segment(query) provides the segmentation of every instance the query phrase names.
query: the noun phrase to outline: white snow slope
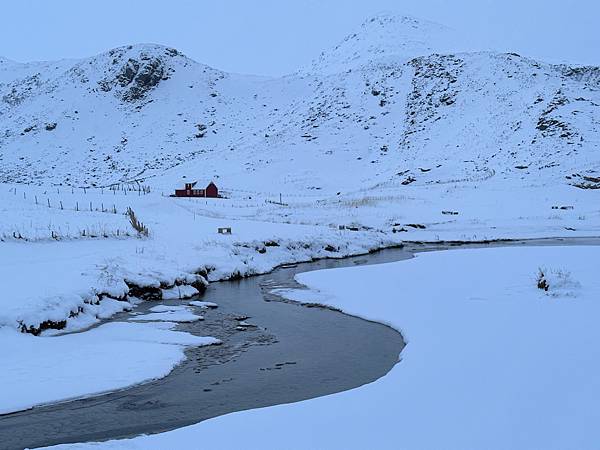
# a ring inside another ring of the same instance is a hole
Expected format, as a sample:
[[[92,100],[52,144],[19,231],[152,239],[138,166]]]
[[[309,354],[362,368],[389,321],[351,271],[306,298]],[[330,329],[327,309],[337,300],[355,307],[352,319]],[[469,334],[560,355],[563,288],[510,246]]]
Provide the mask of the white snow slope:
[[[405,17],[381,16],[370,19],[332,51],[323,53],[309,69],[278,79],[228,74],[200,64],[171,49],[155,45],[140,45],[118,48],[88,59],[0,65],[0,180],[8,182],[64,184],[90,186],[165,175],[165,187],[182,175],[221,178],[228,188],[293,193],[342,192],[415,178],[418,185],[496,178],[510,180],[514,185],[583,182],[582,176],[598,177],[600,69],[593,67],[572,67],[552,65],[512,54],[484,52],[454,53],[465,48],[451,31],[442,26]]]
[[[600,394],[598,371],[600,331],[595,323],[599,312],[600,281],[593,263],[600,253],[597,247],[524,247],[445,251],[419,254],[413,259],[396,263],[301,273],[297,279],[312,290],[288,292],[293,299],[327,304],[368,319],[386,322],[403,331],[408,342],[398,365],[382,379],[357,389],[302,402],[230,414],[170,432],[126,440],[55,447],[74,449],[231,449],[235,448],[256,449],[409,449],[413,450],[464,449],[596,449],[600,440],[598,398]],[[536,287],[537,268],[545,266],[550,285],[547,293]]]

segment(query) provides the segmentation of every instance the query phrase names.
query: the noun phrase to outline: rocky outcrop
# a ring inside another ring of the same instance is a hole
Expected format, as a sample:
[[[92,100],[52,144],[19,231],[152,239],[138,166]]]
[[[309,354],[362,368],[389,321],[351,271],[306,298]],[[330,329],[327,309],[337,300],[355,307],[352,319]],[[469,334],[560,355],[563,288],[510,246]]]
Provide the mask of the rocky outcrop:
[[[99,81],[98,84],[100,90],[106,92],[115,90],[118,96],[123,100],[127,102],[134,103],[142,99],[163,80],[169,79],[169,71],[165,59],[179,55],[176,49],[164,49],[164,54],[152,55],[141,51],[139,55],[129,56],[125,53],[127,49],[116,49],[112,51],[112,64],[118,66],[116,73]]]
[[[130,102],[134,102],[143,98],[148,91],[158,85],[164,75],[164,66],[161,60],[155,57],[143,62],[141,65],[137,65],[138,69],[132,79],[128,84],[128,88],[123,95],[123,99]]]

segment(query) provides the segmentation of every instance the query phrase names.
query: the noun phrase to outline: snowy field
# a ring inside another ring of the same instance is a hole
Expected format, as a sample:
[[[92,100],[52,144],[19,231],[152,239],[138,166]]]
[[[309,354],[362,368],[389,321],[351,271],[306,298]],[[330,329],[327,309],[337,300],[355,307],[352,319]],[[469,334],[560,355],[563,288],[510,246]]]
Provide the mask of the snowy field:
[[[485,185],[464,183],[451,186],[385,186],[338,196],[329,192],[309,196],[289,195],[281,205],[275,204],[269,194],[232,192],[224,199],[178,199],[169,197],[158,180],[148,193],[94,189],[72,189],[9,185],[0,185],[0,207],[2,211],[0,253],[0,268],[7,290],[0,300],[0,328],[4,342],[14,342],[14,351],[4,375],[5,386],[18,383],[22,370],[39,350],[34,344],[53,346],[44,336],[56,334],[52,329],[42,332],[41,340],[21,335],[19,331],[66,325],[62,331],[82,330],[115,313],[135,307],[135,299],[128,295],[132,285],[160,290],[163,299],[187,298],[199,292],[191,284],[224,279],[234,276],[264,273],[280,264],[326,257],[341,257],[399,244],[403,241],[473,240],[557,236],[592,236],[600,234],[600,210],[596,201],[597,191],[580,190],[571,186],[529,187],[518,196],[510,186],[488,181]],[[109,386],[120,387],[163,376],[180,360],[181,350],[172,350],[170,363],[143,366],[129,374],[126,379],[61,388],[34,399],[34,393],[46,391],[25,386],[30,394],[20,402],[3,405],[4,411],[105,391]],[[175,311],[157,311],[135,318],[138,323],[146,320],[185,321],[202,319],[185,310]],[[123,214],[130,206],[139,218],[151,230],[148,237],[139,237]],[[87,358],[73,358],[73,373],[93,372],[94,364],[86,369]],[[45,373],[38,371],[28,379],[32,385],[45,386]],[[57,357],[46,369],[48,374],[59,373],[62,359]],[[217,227],[232,226],[233,235],[219,235]],[[459,214],[443,214],[445,210]]]
[[[397,366],[382,379],[357,389],[298,403],[236,413],[166,433],[106,443],[59,446],[54,448],[161,449],[204,447],[214,449],[246,448],[325,449],[375,448],[446,449],[595,449],[600,438],[597,424],[600,418],[596,403],[600,390],[597,374],[600,353],[596,344],[600,338],[596,320],[599,313],[600,283],[594,263],[600,255],[599,247],[537,247],[466,249],[417,254],[415,259],[389,264],[319,271],[300,274],[297,279],[311,290],[291,290],[284,294],[297,301],[320,302],[368,319],[385,322],[402,331],[408,343]],[[541,267],[549,286],[547,291],[536,288]]]
[[[192,284],[208,273],[209,279],[214,280],[269,271],[278,264],[327,256],[338,257],[367,251],[400,242],[398,236],[387,236],[381,233],[340,231],[331,227],[270,222],[243,218],[234,212],[242,208],[242,200],[232,201],[224,199],[175,199],[156,193],[145,195],[117,193],[91,189],[73,193],[69,190],[47,192],[45,188],[0,186],[0,207],[4,210],[0,224],[4,229],[5,242],[0,242],[0,267],[10,289],[0,300],[0,325],[16,329],[38,327],[42,322],[67,320],[71,330],[89,324],[104,309],[99,297],[123,298],[129,290],[128,283],[144,287],[164,288],[163,298],[188,297],[196,291],[182,293],[190,286],[172,287]],[[148,237],[137,236],[124,213],[131,206],[150,231]],[[232,226],[233,235],[219,235],[217,227]],[[220,214],[201,214],[200,202],[203,208],[225,211]],[[89,234],[92,229],[113,230],[108,234]],[[76,210],[74,205],[88,205],[87,210]],[[64,209],[47,206],[49,200],[51,205],[64,204]],[[37,194],[39,198],[37,206],[33,199]],[[106,212],[94,210],[96,205]],[[13,238],[14,231],[22,238]]]
[[[195,286],[205,284],[205,276],[211,281],[266,272],[283,263],[327,257],[342,257],[400,243],[398,236],[372,232],[341,231],[327,226],[279,223],[243,218],[231,211],[240,211],[245,204],[243,199],[176,199],[152,192],[146,195],[132,191],[113,191],[97,189],[76,190],[57,188],[0,185],[0,271],[5,290],[0,300],[0,341],[6,349],[0,381],[2,396],[0,413],[13,412],[37,405],[101,393],[166,376],[183,358],[185,345],[203,345],[213,341],[170,330],[176,322],[189,322],[203,319],[186,308],[152,309],[149,314],[131,316],[130,323],[107,324],[83,333],[62,334],[83,330],[118,312],[134,309],[139,300],[132,295],[131,286],[156,290],[163,299],[184,299],[199,293]],[[150,230],[149,237],[138,236],[123,213],[131,206]],[[233,235],[219,235],[217,227],[232,226]],[[227,212],[219,214],[199,214],[205,207]],[[42,334],[36,337],[23,331]]]
[[[210,280],[267,272],[279,264],[323,257],[341,257],[408,241],[433,241],[450,240],[473,241],[515,238],[594,236],[600,234],[600,212],[597,190],[583,190],[568,186],[531,186],[517,190],[503,182],[461,183],[444,186],[406,186],[386,185],[342,195],[328,192],[318,195],[284,197],[284,204],[274,204],[267,193],[230,193],[230,199],[174,199],[156,182],[148,194],[100,189],[77,190],[28,186],[0,185],[0,206],[2,210],[0,266],[10,290],[0,301],[0,326],[35,328],[45,321],[66,321],[75,327],[93,322],[98,310],[93,304],[101,297],[123,298],[131,284],[164,288],[163,297],[180,295],[181,288],[168,292],[174,285],[191,284],[207,273]],[[149,237],[138,237],[124,214],[128,207],[133,208],[139,218],[149,229]],[[217,227],[232,226],[233,235],[219,235]]]

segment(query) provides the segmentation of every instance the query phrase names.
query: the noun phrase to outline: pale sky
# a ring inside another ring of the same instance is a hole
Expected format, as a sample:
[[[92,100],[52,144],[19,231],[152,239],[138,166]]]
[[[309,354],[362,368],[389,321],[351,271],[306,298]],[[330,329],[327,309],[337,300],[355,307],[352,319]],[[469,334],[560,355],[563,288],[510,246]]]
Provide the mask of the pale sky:
[[[600,0],[363,0],[214,0],[210,1],[172,0],[103,0],[99,1],[75,0],[3,0],[1,8],[0,55],[18,61],[45,60],[91,56],[117,46],[139,43],[158,43],[174,47],[197,61],[231,72],[277,75],[288,73],[309,62],[322,51],[334,45],[357,27],[368,17],[383,11],[405,14],[442,23],[465,33],[481,48],[511,51],[553,62],[565,62],[600,65]]]

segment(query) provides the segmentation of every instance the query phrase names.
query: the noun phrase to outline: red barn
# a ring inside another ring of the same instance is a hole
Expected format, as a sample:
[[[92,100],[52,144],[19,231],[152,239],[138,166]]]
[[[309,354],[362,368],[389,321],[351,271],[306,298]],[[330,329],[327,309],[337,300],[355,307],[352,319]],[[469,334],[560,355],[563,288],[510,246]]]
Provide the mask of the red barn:
[[[197,187],[198,183],[197,181],[191,182],[186,181],[183,189],[175,189],[175,197],[196,197],[215,198],[219,198],[218,189],[215,183],[211,181],[206,187],[202,189]]]

